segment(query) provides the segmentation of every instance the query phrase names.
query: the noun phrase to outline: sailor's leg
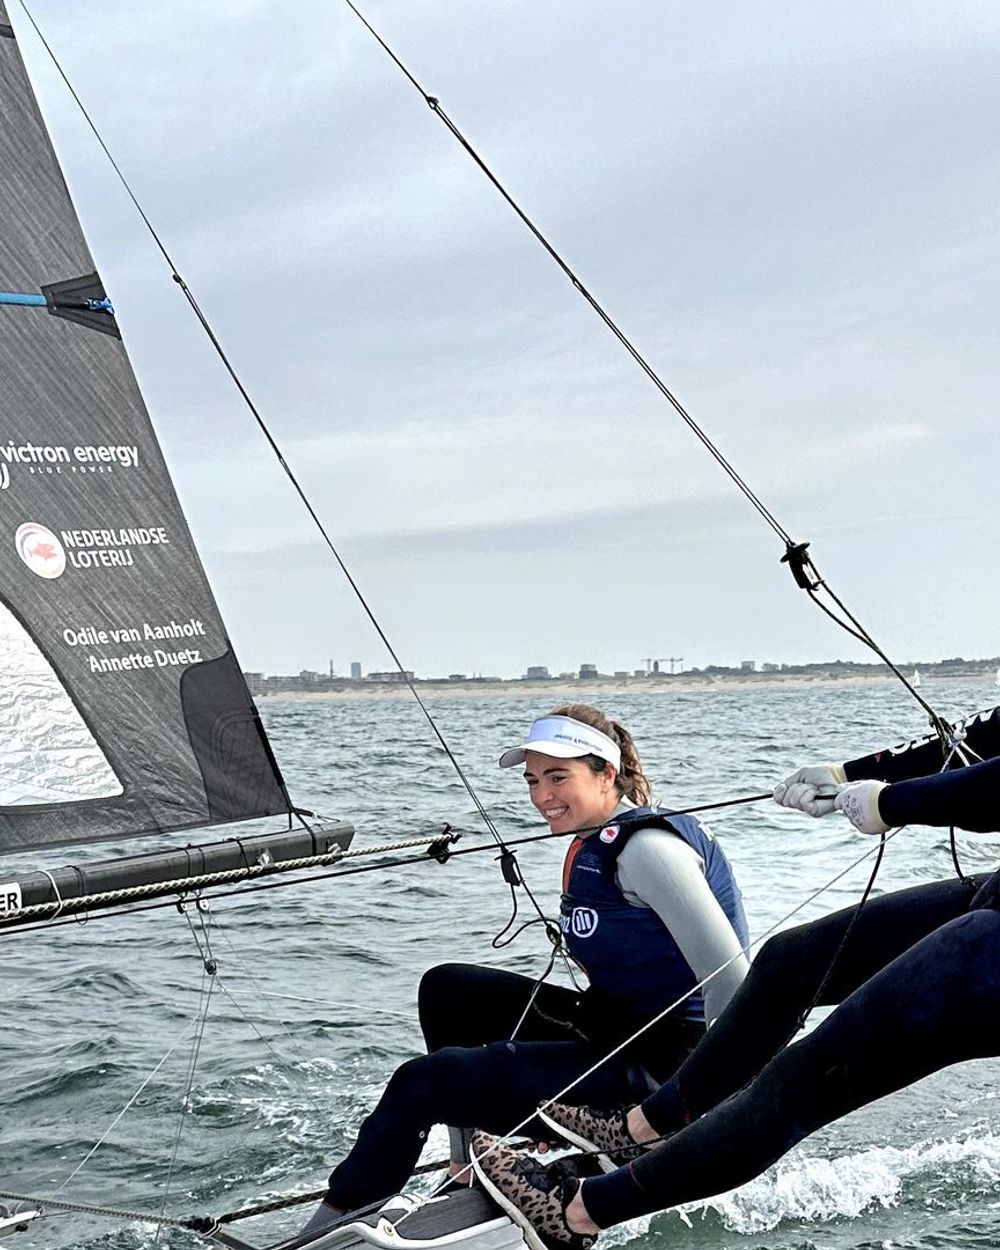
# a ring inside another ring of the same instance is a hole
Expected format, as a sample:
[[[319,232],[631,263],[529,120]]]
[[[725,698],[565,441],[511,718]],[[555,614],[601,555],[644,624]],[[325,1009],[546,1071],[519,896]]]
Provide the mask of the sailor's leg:
[[[1000,1054],[1000,912],[990,909],[968,912],[919,942],[851,995],[809,1035],[779,1053],[748,1086],[626,1168],[582,1183],[582,1201],[591,1218],[601,1227],[731,1189],[755,1177],[804,1137],[848,1112],[960,1060]]]
[[[560,986],[538,985],[535,979],[506,971],[465,964],[450,963],[430,968],[422,977],[418,993],[418,1009],[421,1026],[429,1053],[447,1046],[471,1047],[513,1038],[523,1041],[551,1041],[578,1040],[583,1036],[575,1022],[581,1012],[582,994]],[[450,1174],[471,1178],[467,1170],[470,1130],[450,1126]]]
[[[594,1063],[598,1054],[584,1042],[528,1043],[499,1042],[473,1048],[446,1048],[403,1064],[392,1077],[375,1109],[362,1124],[356,1143],[347,1158],[333,1171],[326,1201],[332,1206],[349,1210],[393,1194],[406,1183],[419,1157],[430,1127],[437,1122],[484,1128],[503,1134],[532,1115],[539,1101],[561,1090]],[[599,1105],[613,1105],[634,1098],[631,1069],[625,1064],[607,1063],[569,1095],[581,1101],[601,1100]]]
[[[976,884],[987,878],[981,877],[968,884],[956,879],[919,886],[870,899],[863,907],[842,949],[838,949],[856,914],[854,906],[779,934],[763,944],[739,990],[691,1055],[641,1108],[656,1133],[668,1133],[686,1125],[747,1083],[798,1031],[801,1019],[822,987],[819,1004],[836,1004],[922,938],[967,910]]]
[[[502,970],[466,964],[450,963],[430,968],[422,977],[418,992],[418,1013],[427,1048],[431,1052],[446,1046],[475,1046],[495,1041],[510,1040],[517,1029],[517,1041],[558,1041],[579,1039],[581,1034],[575,1022],[579,1012],[582,994],[563,987],[544,984],[539,987],[535,979]]]

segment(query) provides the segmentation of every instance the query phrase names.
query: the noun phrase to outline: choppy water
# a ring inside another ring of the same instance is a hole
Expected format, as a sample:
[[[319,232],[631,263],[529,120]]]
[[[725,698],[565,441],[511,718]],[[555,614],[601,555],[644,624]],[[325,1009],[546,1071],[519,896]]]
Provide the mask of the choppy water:
[[[187,919],[173,909],[4,938],[4,1002],[0,1043],[0,1188],[152,1211],[222,1213],[280,1189],[318,1187],[394,1065],[417,1051],[413,993],[421,970],[446,958],[498,963],[529,974],[541,970],[546,952],[534,929],[510,951],[492,952],[488,940],[508,918],[508,898],[492,856],[480,855],[215,902],[209,940],[219,968],[187,1112],[179,1121],[202,985],[201,961]],[[937,1250],[1000,1245],[1000,1107],[995,1096],[1000,1064],[985,1060],[950,1070],[839,1123],[804,1143],[769,1173],[734,1194],[611,1233],[606,1243],[727,1250]],[[892,686],[870,683],[855,686],[714,688],[697,694],[633,692],[603,702],[635,731],[660,800],[675,806],[763,790],[803,761],[844,757],[923,731],[920,711]],[[307,703],[268,701],[263,713],[297,802],[354,821],[362,844],[436,830],[445,822],[481,838],[474,811],[413,705],[392,698]],[[739,872],[754,935],[780,920],[869,846],[837,818],[815,823],[763,804],[722,813],[713,822]],[[505,835],[539,829],[516,776],[496,770],[494,759],[545,706],[513,696],[435,699],[432,711]],[[70,1214],[46,1219],[10,1239],[10,1247],[143,1250],[154,1245],[154,1226]],[[877,888],[889,889],[949,874],[947,840],[940,832],[912,829],[891,842]],[[544,842],[521,851],[522,869],[539,896],[555,905],[562,845]],[[943,713],[962,714],[996,701],[987,684],[925,683],[925,691]],[[799,914],[798,919],[855,901],[868,875],[864,864]],[[1000,838],[967,835],[961,853],[971,871],[1000,860]],[[262,1243],[297,1226],[300,1214],[244,1225],[245,1235]],[[164,1231],[158,1243],[173,1250],[203,1244],[187,1233]],[[131,1109],[107,1131],[141,1085]]]

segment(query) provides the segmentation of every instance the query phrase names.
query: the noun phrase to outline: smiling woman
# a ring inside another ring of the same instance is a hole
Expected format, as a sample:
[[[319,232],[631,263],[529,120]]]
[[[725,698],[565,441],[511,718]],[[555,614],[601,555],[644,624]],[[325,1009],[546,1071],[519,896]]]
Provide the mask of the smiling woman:
[[[354,1148],[332,1173],[327,1196],[308,1227],[318,1230],[348,1211],[391,1195],[407,1181],[433,1123],[452,1124],[452,1175],[467,1171],[467,1129],[485,1123],[506,1134],[530,1119],[540,1102],[561,1094],[568,1102],[616,1108],[636,1103],[689,1053],[747,972],[747,932],[740,893],[726,857],[708,829],[693,817],[650,806],[651,789],[632,738],[626,728],[588,705],[572,703],[534,721],[523,743],[504,752],[499,762],[505,770],[523,765],[529,796],[553,833],[573,835],[564,866],[560,922],[565,950],[591,982],[585,991],[544,984],[510,972],[457,964],[434,967],[423,976],[419,994],[420,1021],[429,1054],[403,1064],[393,1075],[374,1110],[361,1126]]]

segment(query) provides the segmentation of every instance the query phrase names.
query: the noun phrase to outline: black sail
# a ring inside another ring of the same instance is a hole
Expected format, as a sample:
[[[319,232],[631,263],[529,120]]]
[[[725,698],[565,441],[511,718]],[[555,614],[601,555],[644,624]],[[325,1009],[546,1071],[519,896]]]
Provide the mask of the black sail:
[[[214,601],[34,98],[3,5],[0,1],[0,853],[196,826],[288,811],[288,798]]]

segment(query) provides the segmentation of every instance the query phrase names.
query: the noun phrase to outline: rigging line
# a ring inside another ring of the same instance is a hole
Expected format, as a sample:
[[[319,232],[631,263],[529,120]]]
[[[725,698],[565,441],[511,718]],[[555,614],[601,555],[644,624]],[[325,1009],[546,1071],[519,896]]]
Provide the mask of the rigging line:
[[[257,994],[261,997],[288,1000],[316,1007],[331,1007],[339,1009],[348,1008],[356,1012],[360,1015],[368,1016],[373,1014],[393,1017],[412,1024],[413,1018],[412,1012],[405,1012],[378,1006],[372,1003],[361,1003],[339,1000],[332,1000],[309,998],[302,996],[263,990],[258,990]]]
[[[351,0],[344,0],[347,6],[365,27],[498,192],[504,200],[551,258],[660,393],[670,404],[695,436],[776,534],[787,544],[792,544],[791,538],[776,518],[705,433],[617,324],[574,272],[549,240],[516,201],[450,118],[436,97],[431,96]]]
[[[389,869],[431,863],[426,856],[414,857],[379,861],[372,864],[313,874],[308,878],[308,884]],[[201,897],[208,901],[221,900],[304,883],[301,879],[269,879],[254,885],[227,890],[223,893],[202,893]],[[132,906],[115,903],[106,910],[91,912],[87,919],[98,920],[113,916],[126,915],[177,907],[176,899],[168,898],[154,902]],[[47,919],[0,930],[0,940],[7,940],[41,929],[48,929],[81,922],[81,917],[75,915],[53,922]],[[678,815],[772,799],[774,795],[770,792],[681,809],[671,814]],[[509,840],[508,846],[517,847],[556,838],[576,836],[585,829],[554,833],[550,831]],[[448,858],[495,851],[495,847],[489,843],[484,843],[448,850]]]
[[[175,1051],[186,1042],[194,1027],[193,1022],[189,1022],[188,1027],[170,1047],[144,1079],[84,1158],[72,1171],[53,1193],[53,1197],[61,1193],[86,1165],[128,1111],[142,1094],[148,1085]],[[145,1218],[152,1219],[148,1214]]]
[[[235,994],[228,987],[221,977],[217,977],[217,984],[220,991],[232,1004],[242,1018],[280,1067],[294,1071],[293,1060],[277,1051],[269,1039],[261,1030],[256,1023],[248,1014]],[[284,1026],[280,1025],[285,1034],[294,1042],[292,1036]]]
[[[217,964],[211,954],[210,936],[205,914],[199,907],[199,920],[205,945],[204,950],[189,913],[185,908],[183,913],[203,962],[201,990],[202,1002],[190,1053],[184,1092],[181,1101],[171,1155],[167,1169],[160,1212],[153,1244],[158,1245],[165,1225],[164,1221],[186,1116],[190,1108],[190,1101],[212,996],[216,984]]]
[[[227,928],[216,915],[215,924],[220,934],[235,958],[238,965],[249,979],[257,998],[264,998],[269,996],[255,976],[247,959],[236,946],[229,935]],[[297,1042],[291,1031],[283,1020],[279,1019],[275,1013],[269,1016],[272,1025],[283,1031],[290,1044],[297,1047]],[[220,986],[227,995],[232,992],[220,980]],[[237,1004],[239,1011],[246,1017],[242,1007]]]
[[[820,575],[810,558],[809,564],[815,573],[817,580],[816,586],[807,590],[810,599],[836,623],[878,655],[928,715],[931,726],[945,744],[953,728],[946,719],[940,716],[893,661],[887,655]],[[818,599],[814,591],[822,587],[855,628],[851,628]]]
[[[541,1110],[563,1099],[568,1093],[687,1000],[693,994],[700,990],[743,954],[760,944],[869,857],[882,851],[886,843],[898,833],[898,828],[884,834],[878,847],[870,848],[798,904],[794,908],[694,986],[583,1072],[562,1089],[540,1104]],[[526,1128],[536,1116],[537,1110],[514,1126],[498,1139],[500,1143]],[[435,1196],[448,1183],[468,1172],[472,1165],[468,1165],[454,1177],[449,1177],[430,1196]]]
[[[205,927],[204,916],[207,912],[213,924],[221,930],[221,926],[207,901],[203,903],[200,899],[198,909],[202,919],[208,957],[214,970],[212,974],[220,991],[228,998],[239,1014],[268,1051],[281,1067],[292,1068],[292,1062],[273,1047],[270,1041],[246,1012],[236,995],[231,991],[218,974],[218,964],[211,952],[210,935]],[[244,963],[227,935],[223,933],[225,941],[238,960]],[[294,1045],[294,1038],[283,1024],[275,1021],[277,1025]],[[246,967],[247,973],[252,984],[259,994],[259,984]],[[183,914],[188,915],[186,907]]]
[[[796,544],[781,523],[667,386],[652,366],[602,305],[583,283],[549,239],[514,198],[443,108],[438,98],[430,95],[401,59],[351,0],[343,0],[346,4],[446,128],[602,322],[734,484],[786,546],[786,561],[798,551],[803,551],[809,544]],[[937,726],[941,719],[873,642],[865,630],[864,637],[838,622],[857,638],[868,643],[890,666],[905,686],[930,716],[932,725]],[[821,583],[838,605],[843,606],[826,584]],[[805,588],[804,584],[796,577],[797,584]]]
[[[21,1202],[28,1202],[43,1208],[46,1216],[50,1207],[59,1214],[76,1213],[92,1214],[150,1224],[158,1219],[153,1213],[80,1202],[21,1194],[5,1190],[0,1190],[0,1197]],[[170,1227],[181,1228],[196,1232],[203,1232],[191,1218],[164,1217],[160,1222]]]
[[[455,770],[481,818],[499,846],[504,847],[501,835],[411,679],[401,660],[287,460],[256,404],[228,356],[206,315],[202,310],[189,286],[180,274],[171,256],[90,114],[41,30],[26,0],[18,0],[21,6],[52,63],[66,87],[171,272],[172,279],[179,287],[226,371],[320,535],[413,696],[433,733]]]

